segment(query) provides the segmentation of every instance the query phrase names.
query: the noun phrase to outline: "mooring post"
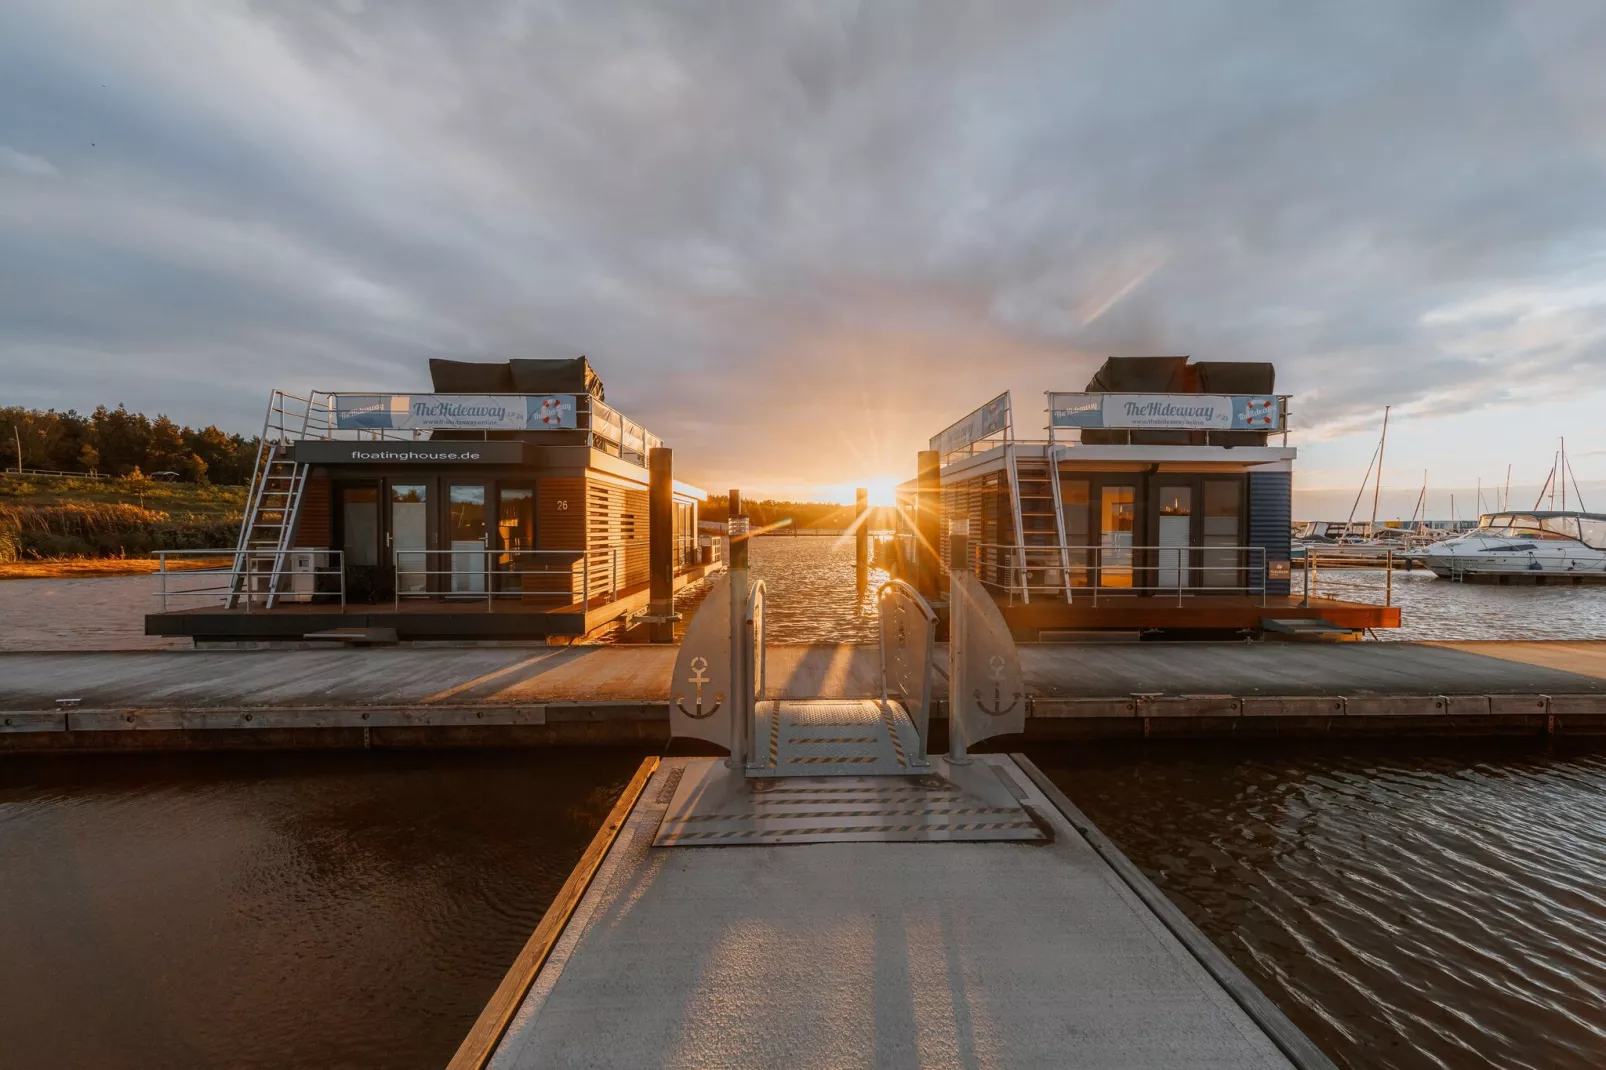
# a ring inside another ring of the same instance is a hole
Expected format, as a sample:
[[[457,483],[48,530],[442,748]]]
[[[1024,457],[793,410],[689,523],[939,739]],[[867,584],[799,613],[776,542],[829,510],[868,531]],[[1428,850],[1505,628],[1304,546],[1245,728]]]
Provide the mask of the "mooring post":
[[[948,716],[949,748],[948,758],[951,764],[961,765],[970,763],[962,711],[967,685],[964,672],[966,642],[964,601],[965,597],[965,584],[956,580],[949,582],[949,645],[950,659]],[[968,544],[969,520],[956,518],[953,522],[949,540],[949,568],[951,576],[957,577],[968,570]]]
[[[674,529],[673,474],[672,448],[657,447],[649,450],[649,597],[650,641],[656,643],[673,643],[674,551],[675,546]]]
[[[855,492],[856,497],[854,518],[856,577],[856,588],[861,602],[868,587],[869,542],[868,488],[857,488]]]
[[[919,451],[917,458],[916,509],[916,588],[929,602],[937,599],[940,586],[940,482],[940,454],[936,451]]]
[[[748,518],[738,513],[741,508],[740,490],[732,489],[729,493],[730,512],[727,523],[730,551],[729,561],[731,702],[730,768],[744,769],[750,752],[747,743],[750,731],[749,700],[747,690],[751,686],[746,679],[747,643],[745,621],[749,590],[748,572],[749,558]]]

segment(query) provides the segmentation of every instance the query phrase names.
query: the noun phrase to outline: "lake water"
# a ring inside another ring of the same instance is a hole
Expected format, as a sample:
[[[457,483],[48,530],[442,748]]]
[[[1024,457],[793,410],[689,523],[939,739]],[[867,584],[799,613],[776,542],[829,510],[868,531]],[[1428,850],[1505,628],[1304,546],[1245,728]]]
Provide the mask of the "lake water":
[[[450,1056],[644,752],[574,750],[538,751],[9,758],[0,767],[0,1067],[439,1067]],[[1606,1050],[1606,752],[1558,753],[1512,741],[1380,747],[1193,743],[1034,749],[1034,758],[1293,1019],[1345,1067],[1601,1067]],[[1439,638],[1588,638],[1606,635],[1606,588],[1485,588],[1396,573],[1394,589],[1412,636]],[[779,641],[869,641],[875,622],[854,586],[851,547],[825,538],[757,539],[752,564],[770,587],[772,637]],[[92,629],[93,646],[114,646],[150,603],[148,579],[0,582],[0,646],[6,621],[50,607]],[[1361,599],[1381,574],[1333,576]],[[75,611],[67,584],[91,584],[91,610]],[[51,646],[77,645],[59,620]]]
[[[450,1056],[639,761],[642,752],[570,751],[192,755],[10,760],[0,764],[0,955],[0,1067],[441,1067]],[[1191,744],[1035,749],[1033,757],[1259,986],[1344,1067],[1598,1069],[1606,1037],[1606,753],[1555,754],[1517,744],[1325,749]]]

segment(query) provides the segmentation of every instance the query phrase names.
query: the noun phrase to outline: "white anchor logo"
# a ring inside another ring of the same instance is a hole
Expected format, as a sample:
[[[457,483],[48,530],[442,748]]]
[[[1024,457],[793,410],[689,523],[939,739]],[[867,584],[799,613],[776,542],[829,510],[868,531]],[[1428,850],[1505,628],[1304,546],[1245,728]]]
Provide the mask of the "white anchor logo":
[[[687,710],[682,703],[683,696],[677,694],[674,699],[676,707],[686,716],[695,719],[704,719],[713,715],[719,710],[724,698],[723,693],[715,692],[713,707],[703,711],[703,685],[712,681],[705,675],[709,663],[705,657],[698,655],[693,658],[690,664],[693,674],[687,682],[696,686],[694,710]]]

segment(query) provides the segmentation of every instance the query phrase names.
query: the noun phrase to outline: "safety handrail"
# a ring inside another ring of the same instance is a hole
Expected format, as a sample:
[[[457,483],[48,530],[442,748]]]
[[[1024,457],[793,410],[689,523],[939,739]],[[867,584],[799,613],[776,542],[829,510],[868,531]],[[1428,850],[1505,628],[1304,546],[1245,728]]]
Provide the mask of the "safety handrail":
[[[918,701],[908,711],[915,726],[919,741],[919,752],[915,759],[923,764],[929,751],[929,724],[932,683],[932,673],[937,615],[926,600],[913,586],[902,580],[890,580],[877,589],[876,599],[878,608],[881,700],[884,704],[890,702],[891,692],[888,684],[887,629],[886,600],[891,597],[901,597],[916,608],[926,623],[925,641],[922,662],[924,669],[920,674],[920,692]],[[910,696],[904,695],[906,703]]]
[[[1184,597],[1241,594],[1260,598],[1263,605],[1267,602],[1268,572],[1266,547],[1242,545],[1222,546],[1202,545],[1174,546],[1145,545],[976,543],[970,545],[971,566],[984,586],[1013,594],[1018,591],[1062,595],[1069,604],[1079,595],[1088,596],[1096,606],[1100,597],[1143,594],[1175,596],[1179,605]],[[1208,582],[1166,584],[1137,582],[1140,575],[1156,575],[1163,571],[1179,572],[1178,581],[1197,575]],[[1243,583],[1208,583],[1211,573],[1243,578]],[[1230,563],[1211,564],[1212,555],[1231,555]],[[1105,584],[1109,575],[1127,578],[1125,583]],[[1032,583],[1033,574],[1043,574],[1044,582]]]
[[[243,598],[246,613],[252,613],[259,598],[268,609],[270,594],[296,601],[337,598],[343,607],[346,602],[344,556],[341,550],[291,548],[289,555],[308,554],[313,562],[309,569],[274,572],[279,553],[277,549],[214,548],[177,550],[167,549],[150,551],[157,560],[158,596],[161,600],[163,613],[169,611],[169,599],[194,598],[230,603]],[[170,587],[169,576],[215,576],[224,578],[218,585]],[[180,568],[169,568],[170,560],[218,558],[218,565]],[[296,590],[297,579],[302,576],[311,576],[311,590]]]

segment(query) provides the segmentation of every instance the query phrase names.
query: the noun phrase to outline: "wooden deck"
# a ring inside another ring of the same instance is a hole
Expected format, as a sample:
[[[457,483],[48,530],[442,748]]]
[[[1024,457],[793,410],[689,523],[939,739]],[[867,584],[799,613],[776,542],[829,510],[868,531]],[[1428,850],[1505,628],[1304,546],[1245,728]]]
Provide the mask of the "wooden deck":
[[[1332,599],[1289,595],[1250,596],[1236,595],[1142,596],[1100,593],[1096,605],[1091,595],[1079,595],[1071,602],[1039,600],[1028,604],[999,602],[1005,619],[1020,640],[1034,640],[1043,631],[1121,630],[1214,631],[1226,632],[1261,631],[1265,620],[1324,620],[1340,627],[1355,630],[1400,627],[1400,608]]]
[[[261,605],[233,608],[222,605],[194,606],[146,615],[145,634],[160,636],[190,636],[199,641],[232,642],[301,640],[312,633],[338,629],[393,629],[400,640],[451,640],[510,641],[583,636],[648,606],[648,584],[640,584],[593,597],[588,608],[575,603],[555,605],[539,596],[463,595],[412,597],[377,604],[304,602],[283,602],[268,610]],[[675,577],[676,591],[703,579],[722,566],[698,566]]]
[[[531,649],[477,647],[84,653],[0,653],[0,751],[631,744],[658,748],[668,742],[668,695],[677,647],[665,645],[576,646]],[[1606,736],[1606,642],[1424,644],[1384,642],[1327,644],[1103,642],[1023,645],[1021,659],[1028,696],[1027,740],[1175,735],[1195,737],[1470,734]],[[768,651],[767,698],[860,697],[879,694],[878,649],[871,645],[774,646]],[[945,736],[946,646],[938,646],[934,723],[939,741]]]

